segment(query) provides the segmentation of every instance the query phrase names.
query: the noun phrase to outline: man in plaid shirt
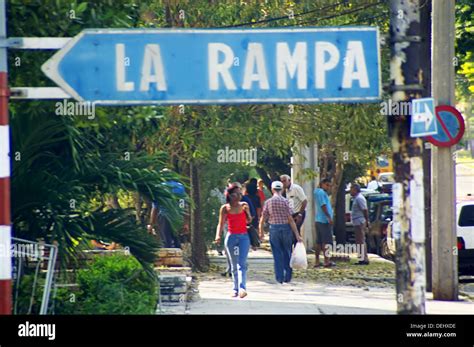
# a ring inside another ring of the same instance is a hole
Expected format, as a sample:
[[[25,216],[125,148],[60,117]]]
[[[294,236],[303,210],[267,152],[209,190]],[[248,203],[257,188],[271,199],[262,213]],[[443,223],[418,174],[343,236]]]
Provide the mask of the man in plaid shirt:
[[[292,216],[293,212],[290,207],[287,199],[281,196],[283,185],[281,181],[274,181],[271,186],[273,197],[265,201],[259,227],[260,238],[263,239],[263,224],[268,221],[270,228],[270,243],[273,255],[274,261],[275,276],[277,281],[281,284],[291,282],[292,270],[290,266],[290,261],[292,250],[292,231],[299,243],[303,241],[297,230],[297,228]]]

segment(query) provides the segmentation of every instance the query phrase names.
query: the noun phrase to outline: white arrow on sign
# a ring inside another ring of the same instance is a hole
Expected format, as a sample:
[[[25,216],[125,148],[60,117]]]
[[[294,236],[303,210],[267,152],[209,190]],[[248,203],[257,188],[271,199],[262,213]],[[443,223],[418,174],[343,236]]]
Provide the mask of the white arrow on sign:
[[[425,122],[425,128],[427,131],[430,127],[435,118],[433,114],[427,104],[425,102],[424,107],[424,112],[418,113],[417,113],[413,116],[414,118],[414,122],[420,123],[421,122]]]

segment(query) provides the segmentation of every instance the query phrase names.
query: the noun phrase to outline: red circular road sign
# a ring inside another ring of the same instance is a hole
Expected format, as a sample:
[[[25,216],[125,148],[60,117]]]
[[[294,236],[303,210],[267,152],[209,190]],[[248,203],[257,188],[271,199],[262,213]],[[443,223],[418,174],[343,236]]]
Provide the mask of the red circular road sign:
[[[436,120],[437,124],[438,134],[426,137],[427,140],[434,145],[441,147],[449,147],[458,143],[461,139],[465,130],[465,124],[464,119],[459,111],[454,107],[446,105],[440,105],[435,108]]]

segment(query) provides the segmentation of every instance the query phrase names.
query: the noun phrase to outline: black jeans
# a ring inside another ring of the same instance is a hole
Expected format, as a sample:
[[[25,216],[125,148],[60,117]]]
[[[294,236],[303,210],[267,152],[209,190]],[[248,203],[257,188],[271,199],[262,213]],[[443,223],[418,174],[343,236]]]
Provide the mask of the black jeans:
[[[300,214],[302,215],[300,224],[295,222],[298,232],[299,235],[301,236],[301,235],[300,231],[305,219],[306,213],[306,211],[304,211]],[[297,242],[296,238],[293,232],[292,231],[293,245],[294,246],[295,246]],[[292,215],[294,219],[299,213],[295,213]]]

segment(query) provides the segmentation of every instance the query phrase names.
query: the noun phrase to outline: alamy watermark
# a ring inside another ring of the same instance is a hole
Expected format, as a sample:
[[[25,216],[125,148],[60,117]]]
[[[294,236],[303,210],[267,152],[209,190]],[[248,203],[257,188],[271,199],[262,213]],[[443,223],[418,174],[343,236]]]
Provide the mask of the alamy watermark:
[[[219,149],[217,152],[217,162],[222,163],[243,163],[252,166],[257,166],[257,148],[241,149],[230,149],[227,145],[224,149]]]
[[[334,240],[332,244],[326,244],[324,252],[324,256],[328,257],[335,256],[345,256],[351,254],[357,254],[359,260],[364,261],[365,250],[366,248],[365,244],[338,244]]]
[[[384,101],[380,103],[380,113],[385,116],[406,116],[411,115],[412,107],[412,103],[409,101],[401,101],[397,102],[390,99],[386,100],[388,101]]]
[[[56,102],[55,107],[55,114],[62,116],[83,116],[87,117],[87,119],[91,120],[95,118],[95,102],[82,102],[70,101],[64,98],[62,102]]]
[[[39,260],[42,256],[44,252],[44,246],[36,244],[24,243],[16,243],[11,245],[9,249],[3,245],[0,245],[0,258],[12,258],[10,257],[21,258],[28,257],[34,260]]]

